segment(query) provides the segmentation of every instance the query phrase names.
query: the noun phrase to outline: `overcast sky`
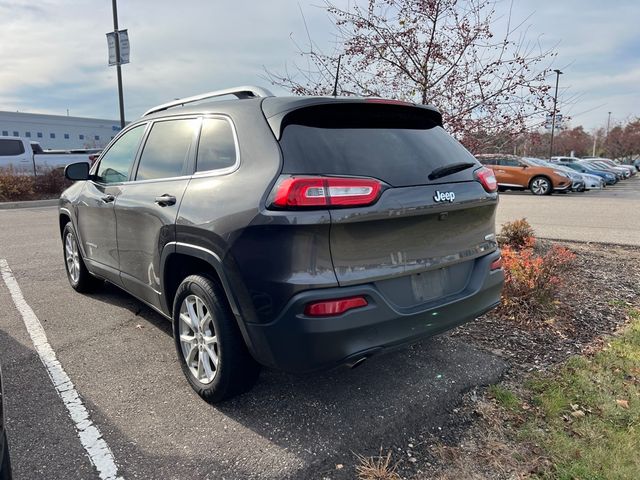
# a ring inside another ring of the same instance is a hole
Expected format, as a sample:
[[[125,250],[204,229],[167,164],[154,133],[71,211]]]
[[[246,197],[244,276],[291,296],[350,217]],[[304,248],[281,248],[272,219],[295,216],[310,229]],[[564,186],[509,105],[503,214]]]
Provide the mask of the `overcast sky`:
[[[285,93],[268,85],[262,69],[280,70],[298,59],[292,38],[301,43],[307,41],[301,10],[315,42],[331,50],[332,29],[325,12],[316,6],[323,0],[119,0],[119,27],[130,29],[131,63],[123,66],[126,118],[132,121],[149,107],[172,99],[236,85],[255,84],[266,86],[278,93]],[[108,67],[105,33],[113,30],[110,0],[0,0],[0,110],[66,114],[113,119],[118,117],[115,67]],[[529,38],[539,39],[544,48],[557,46],[558,56],[553,65],[566,73],[560,77],[560,99],[573,99],[563,113],[571,115],[573,125],[581,124],[590,129],[605,125],[609,110],[615,123],[640,114],[640,0],[514,0],[513,20],[526,20]],[[501,15],[506,15],[510,1],[497,2]],[[347,4],[347,0],[334,0],[338,4]]]

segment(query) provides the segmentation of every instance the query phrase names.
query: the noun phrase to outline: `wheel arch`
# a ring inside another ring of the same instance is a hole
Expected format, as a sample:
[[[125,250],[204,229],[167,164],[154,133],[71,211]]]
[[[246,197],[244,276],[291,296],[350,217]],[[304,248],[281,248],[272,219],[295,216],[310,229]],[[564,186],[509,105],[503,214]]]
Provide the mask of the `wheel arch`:
[[[250,339],[245,324],[245,319],[237,296],[232,286],[220,256],[208,249],[195,245],[178,242],[169,242],[163,249],[161,260],[162,282],[162,307],[172,319],[173,313],[173,303],[176,292],[180,284],[187,276],[195,274],[203,274],[209,277],[221,287],[230,308],[236,320],[247,346],[251,349]]]
[[[71,215],[69,211],[65,209],[61,209],[59,212],[59,226],[60,236],[62,237],[63,232],[65,227],[67,223],[72,222],[72,220]]]
[[[552,179],[548,174],[540,173],[539,174],[535,174],[529,181],[528,185],[528,189],[531,189],[532,184],[535,179],[539,178],[543,178],[550,182],[551,190],[555,189],[554,188],[554,183]]]

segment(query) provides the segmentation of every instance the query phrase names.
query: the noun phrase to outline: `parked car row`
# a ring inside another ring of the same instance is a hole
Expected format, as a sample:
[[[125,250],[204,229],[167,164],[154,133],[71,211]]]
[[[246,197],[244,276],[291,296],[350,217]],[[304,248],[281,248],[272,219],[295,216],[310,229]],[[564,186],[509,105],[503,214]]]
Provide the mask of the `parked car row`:
[[[620,180],[629,178],[637,173],[637,168],[633,165],[624,165],[607,158],[591,157],[581,159],[574,157],[552,157],[553,162],[564,164],[573,164],[575,169],[577,168],[575,164],[584,168],[589,168],[600,171],[608,172],[616,176],[617,180]]]
[[[636,167],[632,165],[624,165],[605,158],[591,158],[581,159],[573,157],[553,157],[550,161],[542,159],[504,154],[485,154],[475,156],[483,164],[494,172],[500,191],[513,190],[529,190],[536,195],[549,195],[553,193],[566,193],[570,191],[581,192],[592,190],[604,189],[608,185],[612,185],[621,180],[629,178],[637,173]]]

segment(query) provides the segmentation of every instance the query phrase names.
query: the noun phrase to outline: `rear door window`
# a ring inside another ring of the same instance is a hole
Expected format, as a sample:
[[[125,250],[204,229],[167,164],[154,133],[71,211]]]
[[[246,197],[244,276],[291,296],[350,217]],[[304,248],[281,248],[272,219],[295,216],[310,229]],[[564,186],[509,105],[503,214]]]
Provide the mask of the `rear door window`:
[[[520,164],[517,160],[513,159],[509,159],[507,158],[505,159],[500,159],[499,164],[502,166],[506,166],[515,167],[520,166]]]
[[[479,161],[484,165],[497,165],[497,160],[493,158],[479,158]]]
[[[153,124],[144,146],[137,171],[136,180],[146,180],[177,177],[184,174],[192,143],[199,124],[199,119],[180,119],[176,120],[158,121]]]
[[[284,120],[284,127],[280,144],[284,156],[283,174],[320,174],[374,177],[394,186],[419,185],[429,183],[428,175],[437,168],[456,163],[477,161],[464,147],[434,121],[431,112],[415,107],[358,103],[352,104],[345,103],[309,107],[295,111]],[[447,177],[446,181],[472,177],[473,167],[466,171]]]

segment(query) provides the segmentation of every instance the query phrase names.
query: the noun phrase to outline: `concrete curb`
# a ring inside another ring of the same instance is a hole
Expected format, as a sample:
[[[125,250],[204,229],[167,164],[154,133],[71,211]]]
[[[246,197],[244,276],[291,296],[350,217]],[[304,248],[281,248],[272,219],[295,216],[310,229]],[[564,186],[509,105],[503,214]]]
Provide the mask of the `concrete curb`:
[[[54,206],[58,204],[59,199],[54,199],[41,200],[29,201],[4,202],[0,202],[0,210],[15,209]]]

